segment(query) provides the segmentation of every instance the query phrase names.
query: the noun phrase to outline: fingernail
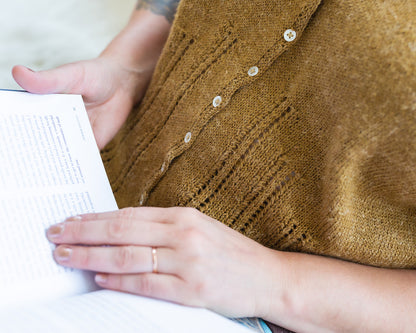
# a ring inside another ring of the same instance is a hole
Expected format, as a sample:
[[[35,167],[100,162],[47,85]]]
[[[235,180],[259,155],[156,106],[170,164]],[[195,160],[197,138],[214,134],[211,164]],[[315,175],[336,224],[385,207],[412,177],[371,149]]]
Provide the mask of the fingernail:
[[[63,234],[64,228],[64,223],[60,223],[52,226],[47,230],[47,236],[51,238],[55,238],[59,237]]]
[[[25,68],[32,72],[36,72],[34,70],[28,67]]]
[[[55,257],[58,261],[62,262],[69,261],[73,252],[71,248],[63,246],[59,246],[55,251]]]
[[[76,221],[80,221],[82,220],[82,216],[77,215],[77,216],[68,217],[65,221],[71,222],[72,220],[72,222]]]
[[[95,277],[95,281],[99,284],[105,284],[108,280],[108,275],[104,274],[96,274]]]

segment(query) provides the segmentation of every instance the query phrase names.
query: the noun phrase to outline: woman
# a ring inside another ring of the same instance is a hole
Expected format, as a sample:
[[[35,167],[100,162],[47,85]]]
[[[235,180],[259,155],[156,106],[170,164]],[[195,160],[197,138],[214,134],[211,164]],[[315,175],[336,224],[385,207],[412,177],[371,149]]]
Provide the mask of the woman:
[[[57,245],[54,258],[62,265],[95,271],[99,286],[211,309],[232,317],[259,317],[271,323],[296,331],[411,331],[416,323],[416,141],[416,118],[415,3],[407,1],[373,3],[308,0],[288,1],[144,1],[139,2],[127,26],[97,59],[69,64],[53,70],[35,73],[21,66],[14,67],[13,76],[23,88],[36,93],[78,93],[84,96],[95,135],[119,206],[128,207],[115,212],[74,217],[49,229],[48,238]]]

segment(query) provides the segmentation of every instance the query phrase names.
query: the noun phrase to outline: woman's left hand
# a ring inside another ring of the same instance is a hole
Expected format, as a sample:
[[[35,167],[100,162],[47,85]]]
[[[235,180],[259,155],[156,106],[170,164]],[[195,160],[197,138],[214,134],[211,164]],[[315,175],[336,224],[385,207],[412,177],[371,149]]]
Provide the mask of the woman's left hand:
[[[215,220],[191,208],[157,208],[142,207],[129,208],[107,213],[89,214],[71,218],[62,223],[52,226],[47,233],[48,239],[58,245],[54,252],[55,259],[60,265],[98,272],[96,282],[102,287],[170,301],[191,306],[205,307],[228,316],[261,316],[263,309],[270,294],[271,284],[266,263],[270,250]]]

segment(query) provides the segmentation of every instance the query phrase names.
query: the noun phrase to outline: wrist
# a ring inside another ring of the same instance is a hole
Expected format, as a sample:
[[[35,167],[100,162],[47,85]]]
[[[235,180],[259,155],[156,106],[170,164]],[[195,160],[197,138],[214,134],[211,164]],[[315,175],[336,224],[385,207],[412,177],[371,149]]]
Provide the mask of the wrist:
[[[171,25],[164,17],[154,14],[147,10],[135,10],[126,26],[112,41],[101,54],[100,57],[109,58],[119,63],[122,67],[146,76],[149,80],[157,63],[169,34]]]
[[[349,274],[347,265],[352,265],[338,260],[313,255],[290,252],[282,252],[274,251],[279,263],[271,273],[278,282],[273,293],[271,293],[271,303],[268,311],[263,318],[268,321],[295,331],[304,331],[308,332],[325,330],[329,331],[342,330],[353,327],[348,324],[345,327],[338,317],[339,310],[337,300],[344,300],[346,295],[340,290],[339,286],[343,285],[344,278]],[[355,308],[359,308],[359,304],[355,304]],[[344,320],[349,316],[345,314]],[[360,323],[359,319],[354,323]],[[345,267],[347,270],[343,273]]]
[[[142,97],[149,83],[165,43],[170,31],[170,24],[164,17],[154,14],[147,10],[135,10],[126,26],[112,41],[98,57],[117,69],[113,72],[123,76],[120,83],[128,94],[132,98],[133,104],[137,103]]]
[[[280,325],[285,324],[278,319],[293,317],[295,312],[294,307],[293,293],[291,292],[297,284],[293,276],[291,266],[291,261],[287,253],[270,249],[266,249],[265,260],[264,259],[263,270],[265,275],[264,292],[261,298],[257,303],[258,304],[257,309],[260,311],[255,315],[271,322]]]

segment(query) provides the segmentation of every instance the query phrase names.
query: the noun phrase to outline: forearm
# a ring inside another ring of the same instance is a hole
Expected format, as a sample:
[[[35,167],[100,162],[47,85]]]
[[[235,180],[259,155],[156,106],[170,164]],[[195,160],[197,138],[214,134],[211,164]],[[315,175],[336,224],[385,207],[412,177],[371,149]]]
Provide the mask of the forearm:
[[[122,66],[146,76],[150,79],[170,31],[172,18],[177,6],[179,0],[163,1],[159,1],[151,0],[147,1],[139,0],[137,5],[131,16],[129,21],[125,28],[117,35],[101,54],[101,57],[110,57],[119,62]]]
[[[301,332],[349,331],[354,332],[376,332],[411,331],[416,326],[416,271],[408,270],[393,270],[376,268],[313,255],[272,251],[269,257],[271,266],[269,274],[273,288],[273,296],[267,312],[262,316],[267,320]]]

